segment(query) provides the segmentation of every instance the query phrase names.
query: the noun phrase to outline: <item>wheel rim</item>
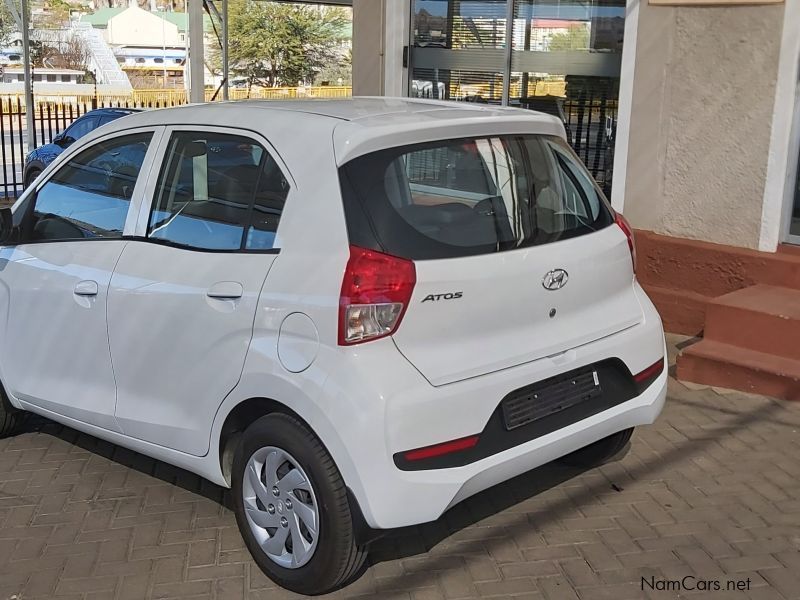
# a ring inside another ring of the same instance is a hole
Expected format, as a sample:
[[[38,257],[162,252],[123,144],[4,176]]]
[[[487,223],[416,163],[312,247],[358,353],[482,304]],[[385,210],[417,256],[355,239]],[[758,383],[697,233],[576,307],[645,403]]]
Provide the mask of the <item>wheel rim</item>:
[[[295,569],[304,566],[313,556],[318,543],[320,516],[316,496],[309,477],[294,457],[280,448],[269,446],[258,450],[250,457],[244,473],[242,491],[246,517],[251,531],[262,550],[272,561],[284,568]]]

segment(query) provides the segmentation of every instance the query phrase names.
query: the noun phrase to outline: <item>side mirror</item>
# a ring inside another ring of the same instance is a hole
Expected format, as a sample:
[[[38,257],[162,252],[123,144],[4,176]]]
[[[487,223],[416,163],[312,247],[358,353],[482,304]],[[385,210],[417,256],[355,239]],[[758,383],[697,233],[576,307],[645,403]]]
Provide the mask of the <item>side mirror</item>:
[[[4,244],[11,240],[13,229],[13,214],[10,207],[3,208],[0,208],[0,244]]]
[[[76,141],[70,136],[60,134],[53,139],[53,143],[57,145],[62,148],[66,148]]]

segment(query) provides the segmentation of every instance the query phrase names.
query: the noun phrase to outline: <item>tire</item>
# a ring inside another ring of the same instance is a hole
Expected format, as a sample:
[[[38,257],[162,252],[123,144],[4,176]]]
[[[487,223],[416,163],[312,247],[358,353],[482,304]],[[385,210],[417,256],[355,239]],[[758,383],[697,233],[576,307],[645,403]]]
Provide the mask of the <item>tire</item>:
[[[232,492],[235,516],[241,533],[254,560],[266,575],[277,584],[291,591],[308,595],[322,594],[343,586],[356,574],[366,559],[366,548],[357,544],[345,484],[329,453],[307,426],[291,415],[275,413],[258,419],[244,433],[235,453],[232,474]],[[296,536],[303,536],[299,551],[295,551]],[[301,512],[298,504],[306,505]]]
[[[12,407],[4,391],[0,385],[0,438],[6,437],[12,434],[18,426],[24,414],[24,412]]]
[[[37,168],[31,168],[25,177],[24,185],[25,189],[31,186],[35,179],[41,174],[42,170]]]
[[[559,459],[560,462],[573,467],[588,468],[601,465],[614,457],[624,449],[630,440],[635,428],[629,428],[602,439],[587,446],[571,453]]]

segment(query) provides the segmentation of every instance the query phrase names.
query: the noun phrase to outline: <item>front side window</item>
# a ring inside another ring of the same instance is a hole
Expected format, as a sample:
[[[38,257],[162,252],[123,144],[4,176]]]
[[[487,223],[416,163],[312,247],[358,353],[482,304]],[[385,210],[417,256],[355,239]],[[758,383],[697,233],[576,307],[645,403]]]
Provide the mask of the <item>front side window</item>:
[[[462,139],[386,149],[357,158],[342,167],[340,174],[351,242],[369,247],[377,246],[390,254],[412,259],[445,258],[495,252],[551,242],[595,231],[612,223],[613,218],[597,186],[566,143],[555,137],[526,135]],[[365,232],[375,238],[373,244],[363,238]]]
[[[24,228],[23,241],[31,242],[122,237],[131,197],[152,136],[150,132],[115,138],[98,143],[80,153],[59,169],[38,191],[33,199],[32,213],[28,219]]]
[[[148,226],[148,238],[188,248],[225,251],[266,250],[273,248],[278,224],[289,189],[288,183],[276,162],[262,146],[251,139],[241,136],[208,132],[180,132],[173,134],[159,178]]]

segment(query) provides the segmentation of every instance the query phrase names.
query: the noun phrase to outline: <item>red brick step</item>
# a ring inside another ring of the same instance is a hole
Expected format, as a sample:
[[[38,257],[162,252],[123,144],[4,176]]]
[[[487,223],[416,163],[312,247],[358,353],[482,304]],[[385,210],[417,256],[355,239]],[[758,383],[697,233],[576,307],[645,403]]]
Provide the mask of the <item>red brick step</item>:
[[[714,299],[708,303],[705,322],[704,339],[800,361],[800,290],[762,284],[758,284],[729,293]]]
[[[684,350],[677,359],[677,379],[704,384],[729,388],[791,400],[800,400],[800,360],[796,360],[729,344],[706,338]]]

